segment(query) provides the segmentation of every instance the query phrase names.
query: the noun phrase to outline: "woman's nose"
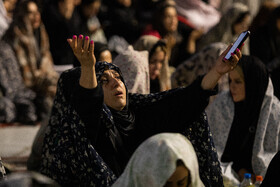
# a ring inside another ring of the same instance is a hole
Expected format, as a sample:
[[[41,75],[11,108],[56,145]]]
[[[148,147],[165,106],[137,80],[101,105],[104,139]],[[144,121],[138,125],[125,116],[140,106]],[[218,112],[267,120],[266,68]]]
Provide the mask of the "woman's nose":
[[[118,79],[113,77],[112,77],[110,81],[111,82],[111,86],[114,88],[120,85],[120,83]]]

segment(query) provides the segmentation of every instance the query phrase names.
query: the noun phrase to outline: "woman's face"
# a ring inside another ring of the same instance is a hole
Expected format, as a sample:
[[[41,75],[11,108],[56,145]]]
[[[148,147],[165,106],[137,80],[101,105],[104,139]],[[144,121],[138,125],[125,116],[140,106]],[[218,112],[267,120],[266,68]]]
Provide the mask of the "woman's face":
[[[153,80],[157,78],[160,74],[161,69],[165,59],[165,53],[160,49],[162,48],[157,48],[154,53],[151,57],[149,61],[149,69],[150,79]]]
[[[233,26],[235,34],[238,35],[242,33],[243,31],[248,30],[251,22],[251,17],[248,13],[243,19],[241,22],[237,23]]]
[[[96,1],[84,7],[83,12],[85,16],[89,18],[97,15],[99,11],[101,4],[101,2],[100,1]]]
[[[175,32],[177,29],[178,23],[177,12],[175,8],[173,7],[167,7],[164,12],[163,23],[163,25],[167,32]]]
[[[132,3],[131,0],[117,0],[119,3],[126,7],[130,7]]]
[[[181,165],[179,167],[178,165],[175,171],[172,175],[167,181],[164,186],[165,187],[187,187],[189,182],[191,182],[187,180],[189,180],[189,170],[185,167]]]
[[[35,29],[39,28],[39,27],[41,23],[41,15],[36,4],[33,2],[29,2],[28,7],[28,18],[30,22],[33,29]]]
[[[119,74],[119,73],[114,70],[105,70],[100,80],[102,85],[104,96],[104,101],[106,105],[116,110],[120,111],[125,107],[126,103],[126,89],[124,83],[123,83]]]
[[[241,74],[241,71],[237,71],[238,66],[237,68],[232,71],[229,74],[229,85],[231,94],[234,102],[239,102],[245,100],[245,84],[243,76],[239,75]]]

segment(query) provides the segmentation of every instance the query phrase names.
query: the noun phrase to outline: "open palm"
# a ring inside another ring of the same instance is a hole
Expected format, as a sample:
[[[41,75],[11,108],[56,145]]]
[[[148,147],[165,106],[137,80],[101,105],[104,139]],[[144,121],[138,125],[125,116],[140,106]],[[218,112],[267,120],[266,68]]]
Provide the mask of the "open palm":
[[[95,66],[96,60],[95,56],[94,55],[94,43],[93,41],[89,41],[89,37],[87,35],[84,39],[83,35],[80,35],[78,39],[76,35],[74,35],[72,39],[67,39],[68,42],[73,51],[74,54],[81,64],[81,66],[86,67],[91,67]]]

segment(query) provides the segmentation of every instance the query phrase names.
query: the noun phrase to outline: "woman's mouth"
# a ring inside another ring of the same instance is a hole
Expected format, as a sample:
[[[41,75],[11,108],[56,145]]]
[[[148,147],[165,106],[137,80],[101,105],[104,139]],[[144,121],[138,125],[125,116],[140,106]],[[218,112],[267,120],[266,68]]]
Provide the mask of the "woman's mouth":
[[[122,96],[123,94],[123,92],[119,91],[118,90],[115,94],[115,96]]]

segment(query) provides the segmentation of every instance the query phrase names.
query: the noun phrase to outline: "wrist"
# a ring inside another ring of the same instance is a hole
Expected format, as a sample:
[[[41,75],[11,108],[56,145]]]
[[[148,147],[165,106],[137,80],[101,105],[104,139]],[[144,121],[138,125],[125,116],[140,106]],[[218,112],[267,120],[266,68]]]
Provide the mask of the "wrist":
[[[90,88],[88,89],[95,88],[97,85],[97,83],[95,71],[95,67],[88,68],[88,67],[81,66],[81,74],[79,82],[80,86],[84,87],[85,88]]]
[[[211,73],[213,77],[217,78],[215,79],[220,79],[224,74],[225,73],[220,73],[215,69],[217,68],[213,68],[213,69],[209,71],[213,71]]]

